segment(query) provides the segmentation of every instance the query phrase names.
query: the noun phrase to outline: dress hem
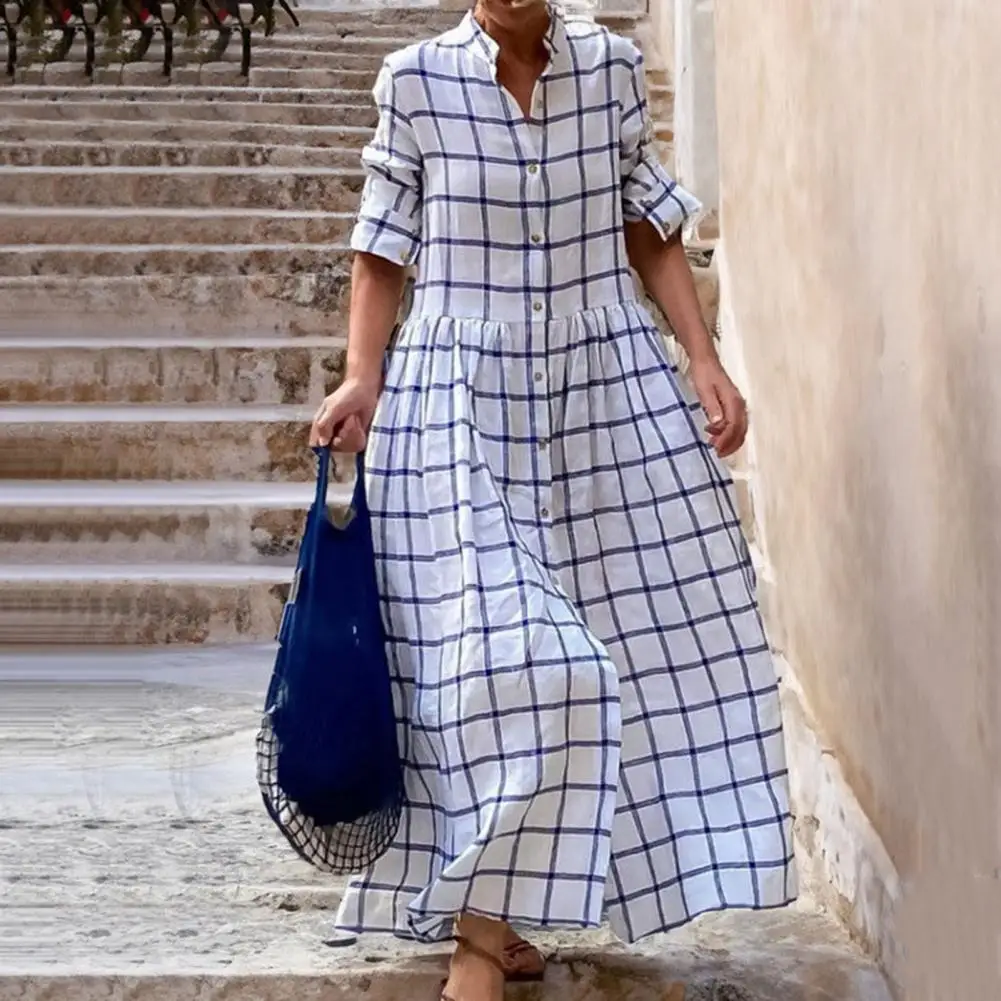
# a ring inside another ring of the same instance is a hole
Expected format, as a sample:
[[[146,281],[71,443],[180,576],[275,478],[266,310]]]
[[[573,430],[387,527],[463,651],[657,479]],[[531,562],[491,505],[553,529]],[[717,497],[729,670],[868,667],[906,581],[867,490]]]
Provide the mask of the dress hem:
[[[755,904],[725,904],[700,908],[679,920],[654,927],[632,936],[625,932],[621,922],[606,919],[598,922],[543,921],[498,912],[492,913],[472,909],[469,913],[504,921],[516,928],[531,931],[587,931],[607,927],[621,941],[628,945],[636,944],[654,935],[675,931],[706,915],[731,911],[752,913],[778,910],[794,905],[800,898],[797,892],[772,901]],[[408,932],[393,924],[358,923],[335,921],[334,930],[356,934],[392,934],[397,937],[428,944],[445,941],[454,937],[450,927],[454,914],[441,914],[428,917],[441,917],[434,932],[421,934],[412,930]],[[368,890],[365,897],[369,900],[375,895]]]

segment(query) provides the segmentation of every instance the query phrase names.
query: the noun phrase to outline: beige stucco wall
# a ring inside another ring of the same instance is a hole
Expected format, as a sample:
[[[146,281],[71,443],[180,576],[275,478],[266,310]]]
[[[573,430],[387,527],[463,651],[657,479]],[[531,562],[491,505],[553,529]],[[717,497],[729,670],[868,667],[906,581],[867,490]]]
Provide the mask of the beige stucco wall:
[[[866,4],[829,0],[716,0],[723,267],[727,305],[724,338],[740,349],[753,415],[753,499],[763,532],[771,625],[816,717],[824,743],[879,834],[900,877],[895,953],[883,956],[906,1001],[1001,997],[1001,293],[1001,4],[996,0],[883,0]]]

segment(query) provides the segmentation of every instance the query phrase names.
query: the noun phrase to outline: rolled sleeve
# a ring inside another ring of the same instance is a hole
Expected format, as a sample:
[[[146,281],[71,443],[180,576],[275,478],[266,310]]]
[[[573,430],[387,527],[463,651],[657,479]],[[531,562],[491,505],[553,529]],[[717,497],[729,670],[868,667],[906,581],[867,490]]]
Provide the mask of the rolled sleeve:
[[[643,56],[636,46],[630,42],[632,64],[631,71],[621,102],[620,151],[624,219],[631,222],[649,221],[665,240],[684,225],[695,222],[702,212],[702,206],[698,199],[675,182],[660,163],[654,145],[654,131],[648,107]]]
[[[366,175],[358,216],[351,237],[351,249],[373,254],[403,265],[412,265],[419,255],[422,223],[422,160],[411,123],[398,101],[397,86],[392,69],[388,63],[383,65],[373,91],[379,111],[379,122],[374,137],[363,151],[362,160]]]

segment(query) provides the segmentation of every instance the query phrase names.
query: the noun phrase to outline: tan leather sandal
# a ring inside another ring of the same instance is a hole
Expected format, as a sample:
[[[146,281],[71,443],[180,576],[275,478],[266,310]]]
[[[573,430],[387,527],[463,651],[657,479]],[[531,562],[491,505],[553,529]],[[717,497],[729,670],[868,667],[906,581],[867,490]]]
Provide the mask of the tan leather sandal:
[[[538,982],[543,980],[546,964],[546,959],[536,947],[526,940],[519,938],[504,947],[501,957],[501,963],[505,973],[506,980],[510,982]]]
[[[456,951],[463,949],[491,964],[501,973],[502,977],[506,977],[505,969],[501,958],[491,953],[464,937],[456,936]],[[460,999],[446,992],[448,980],[442,982],[440,1001],[472,1001],[472,999]]]

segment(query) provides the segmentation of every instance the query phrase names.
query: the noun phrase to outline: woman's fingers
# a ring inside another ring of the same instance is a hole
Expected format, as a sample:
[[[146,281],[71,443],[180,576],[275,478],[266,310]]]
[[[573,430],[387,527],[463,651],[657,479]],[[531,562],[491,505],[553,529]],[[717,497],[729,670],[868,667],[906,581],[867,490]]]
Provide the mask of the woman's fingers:
[[[328,446],[334,437],[338,426],[343,420],[341,409],[332,398],[328,397],[321,404],[314,417],[310,435],[310,446]]]
[[[699,387],[700,402],[707,417],[707,423],[705,427],[706,433],[711,436],[718,435],[726,427],[727,421],[724,409],[715,384],[711,383],[705,387]]]
[[[748,419],[746,405],[742,397],[734,390],[731,394],[727,394],[723,402],[726,418],[725,426],[711,443],[721,457],[726,458],[737,452],[742,446],[746,437],[748,428]]]
[[[713,446],[721,458],[726,458],[734,454],[740,447],[743,442],[744,434],[743,428],[739,425],[729,426],[714,440]]]
[[[333,440],[333,446],[336,450],[352,453],[357,453],[363,451],[366,444],[367,437],[362,423],[356,415],[349,415],[337,430]]]

